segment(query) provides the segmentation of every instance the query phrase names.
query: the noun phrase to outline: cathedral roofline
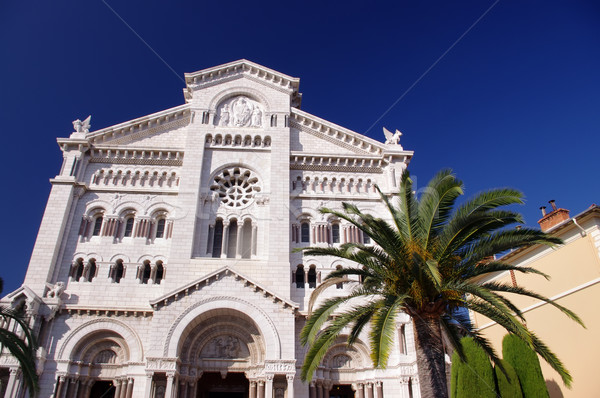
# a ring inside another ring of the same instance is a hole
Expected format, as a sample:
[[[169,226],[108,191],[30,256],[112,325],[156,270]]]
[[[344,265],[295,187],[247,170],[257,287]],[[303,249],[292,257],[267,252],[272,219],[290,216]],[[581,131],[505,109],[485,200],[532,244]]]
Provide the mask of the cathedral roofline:
[[[187,103],[192,97],[192,91],[205,86],[209,86],[227,79],[241,75],[245,75],[251,78],[263,81],[279,90],[289,92],[292,97],[292,106],[300,108],[302,94],[299,91],[299,87],[300,79],[290,76],[256,63],[243,59],[205,69],[195,72],[184,74],[187,87],[184,90],[184,95]]]
[[[302,128],[309,129],[315,134],[323,137],[342,141],[356,151],[360,152],[364,156],[379,156],[386,155],[406,157],[407,165],[414,154],[414,151],[406,151],[399,145],[392,145],[386,144],[321,118],[299,109],[291,109],[292,119]]]

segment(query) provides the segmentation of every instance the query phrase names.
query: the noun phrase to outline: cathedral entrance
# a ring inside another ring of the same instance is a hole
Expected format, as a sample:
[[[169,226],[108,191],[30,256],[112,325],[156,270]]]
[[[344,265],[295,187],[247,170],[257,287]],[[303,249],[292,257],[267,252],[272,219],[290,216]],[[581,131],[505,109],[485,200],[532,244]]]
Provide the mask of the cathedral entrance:
[[[243,373],[227,373],[227,375],[224,379],[221,374],[216,372],[206,372],[198,381],[198,385],[197,396],[194,398],[247,398],[249,395],[249,382]]]
[[[96,381],[92,386],[89,398],[114,398],[115,392],[115,388],[112,382],[108,381]]]
[[[333,385],[333,386],[329,393],[329,397],[332,398],[354,398],[354,392],[351,387],[350,385]]]

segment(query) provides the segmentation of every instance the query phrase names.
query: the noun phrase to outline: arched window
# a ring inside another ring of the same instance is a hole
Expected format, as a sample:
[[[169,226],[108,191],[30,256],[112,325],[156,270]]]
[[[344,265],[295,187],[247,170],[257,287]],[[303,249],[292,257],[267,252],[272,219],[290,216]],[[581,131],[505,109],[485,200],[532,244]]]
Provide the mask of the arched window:
[[[343,282],[342,284],[341,282],[336,284],[336,289],[343,289]],[[336,268],[336,270],[341,270],[342,268],[342,266],[341,265],[337,265]]]
[[[223,236],[223,221],[220,219],[216,221],[214,228],[214,234],[212,252],[212,257],[217,258],[221,256]]]
[[[301,225],[301,242],[306,243],[310,242],[310,224],[307,222],[303,222]]]
[[[83,259],[80,258],[76,260],[76,261],[73,265],[71,276],[73,281],[80,281],[81,278],[83,274],[84,268]]]
[[[236,220],[232,220],[229,225],[228,230],[227,258],[235,258],[236,256],[237,243],[238,227]]]
[[[317,278],[316,266],[315,265],[311,265],[308,272],[307,277],[308,287],[311,288],[316,288]]]
[[[335,243],[340,243],[340,225],[336,223],[331,226],[332,239],[332,243],[337,244]]]
[[[162,218],[158,220],[156,230],[156,238],[163,238],[165,233],[165,226],[166,220],[163,218]]]
[[[114,283],[120,283],[120,280],[123,278],[124,274],[124,269],[123,262],[120,258],[119,260],[117,260],[113,268],[111,277]]]
[[[157,261],[156,264],[156,273],[154,283],[156,284],[160,284],[164,277],[164,269],[163,262],[161,261]]]
[[[150,261],[146,260],[144,263],[142,270],[141,281],[142,284],[148,284],[151,276],[151,271]]]
[[[131,237],[133,233],[134,221],[134,217],[129,217],[126,219],[125,226],[124,237]]]
[[[363,232],[363,244],[370,244],[371,242],[371,240],[369,236]]]
[[[95,218],[93,231],[92,232],[92,236],[99,236],[100,234],[103,222],[103,217],[104,216],[100,215]]]
[[[246,219],[243,224],[242,233],[242,250],[241,254],[242,258],[246,259],[250,259],[252,254],[252,222],[250,219]]]
[[[88,282],[91,282],[96,275],[97,271],[96,260],[94,259],[90,259],[89,262],[89,267],[87,272],[86,273],[86,278]]]
[[[295,273],[295,277],[296,287],[299,288],[304,288],[305,286],[305,273],[303,265],[298,265],[296,270]]]

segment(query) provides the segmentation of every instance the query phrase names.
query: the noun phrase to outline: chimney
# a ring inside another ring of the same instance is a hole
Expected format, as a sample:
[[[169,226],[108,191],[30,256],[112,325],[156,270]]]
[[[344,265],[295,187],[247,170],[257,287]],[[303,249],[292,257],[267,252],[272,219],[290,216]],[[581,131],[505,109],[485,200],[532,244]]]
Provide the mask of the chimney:
[[[561,208],[557,208],[554,200],[550,200],[549,202],[552,207],[552,211],[546,214],[546,207],[544,206],[540,207],[543,217],[537,222],[540,226],[542,231],[544,232],[561,223],[564,221],[569,219],[569,210]]]

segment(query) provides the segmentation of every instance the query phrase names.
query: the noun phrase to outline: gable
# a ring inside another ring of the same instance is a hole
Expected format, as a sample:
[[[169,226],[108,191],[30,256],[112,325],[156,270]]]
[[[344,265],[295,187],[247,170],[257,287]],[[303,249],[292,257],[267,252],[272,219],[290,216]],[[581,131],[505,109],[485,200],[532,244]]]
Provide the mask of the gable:
[[[153,309],[157,310],[164,306],[167,306],[184,298],[196,291],[211,290],[213,286],[223,283],[229,283],[228,290],[239,290],[246,294],[260,294],[261,297],[267,299],[271,302],[278,303],[282,308],[294,311],[298,308],[298,305],[282,297],[235,271],[229,267],[226,266],[215,271],[192,282],[182,286],[150,302]],[[229,295],[235,296],[234,293]]]
[[[183,105],[149,115],[92,132],[86,134],[86,138],[94,145],[145,148],[182,148],[185,146],[186,134],[186,128],[192,120],[193,114],[187,105]]]
[[[298,151],[318,153],[347,154],[379,156],[387,149],[385,144],[330,122],[298,109],[291,109],[290,127],[298,132],[296,137],[292,137],[292,151]]]
[[[356,149],[349,145],[344,145],[344,143],[326,136],[318,132],[307,129],[295,128],[291,128],[290,133],[290,150],[296,152],[303,152],[312,154],[316,154],[361,155],[367,154],[366,152]]]

